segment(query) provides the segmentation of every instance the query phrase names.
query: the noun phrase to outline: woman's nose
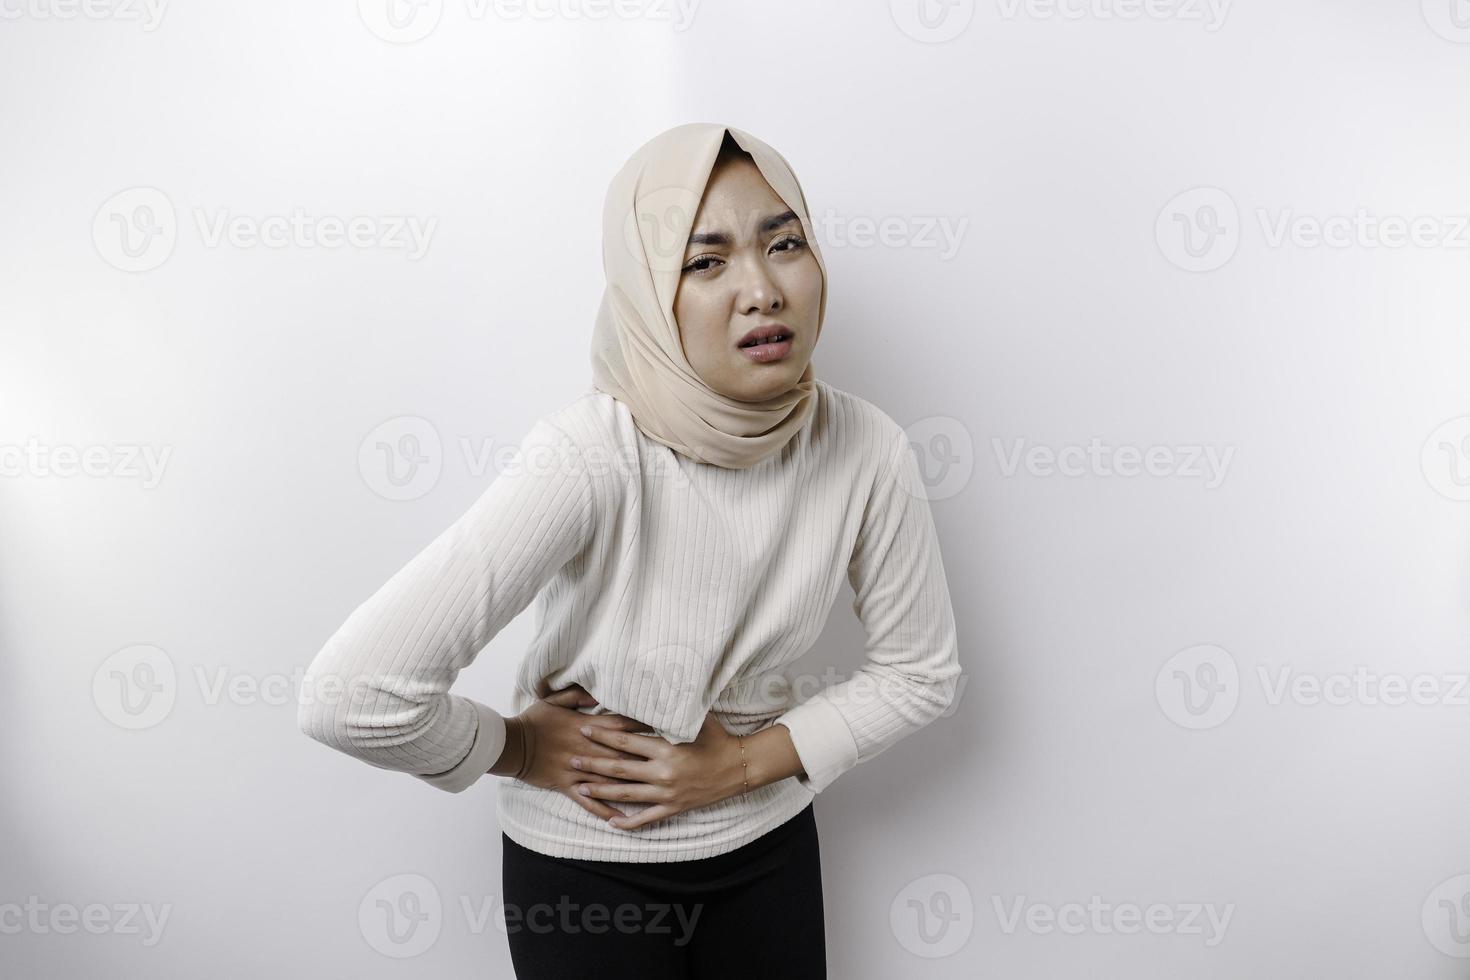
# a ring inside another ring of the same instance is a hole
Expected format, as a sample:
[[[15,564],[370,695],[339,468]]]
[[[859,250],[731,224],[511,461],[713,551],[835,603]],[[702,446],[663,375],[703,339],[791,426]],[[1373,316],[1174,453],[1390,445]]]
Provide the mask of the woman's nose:
[[[743,275],[741,301],[740,306],[743,313],[780,310],[783,298],[776,283],[760,259],[748,263]]]

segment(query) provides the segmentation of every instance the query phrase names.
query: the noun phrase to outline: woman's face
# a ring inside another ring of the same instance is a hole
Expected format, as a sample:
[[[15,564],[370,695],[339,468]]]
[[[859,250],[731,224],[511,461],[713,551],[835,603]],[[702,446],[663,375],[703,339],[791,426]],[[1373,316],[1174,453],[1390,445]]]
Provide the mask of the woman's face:
[[[717,163],[706,186],[686,249],[673,309],[684,351],[693,369],[714,390],[735,400],[756,402],[778,395],[795,386],[809,362],[815,346],[823,276],[798,219],[767,183],[750,157],[738,155]],[[768,327],[781,329],[788,341],[755,349],[740,346],[751,330]]]

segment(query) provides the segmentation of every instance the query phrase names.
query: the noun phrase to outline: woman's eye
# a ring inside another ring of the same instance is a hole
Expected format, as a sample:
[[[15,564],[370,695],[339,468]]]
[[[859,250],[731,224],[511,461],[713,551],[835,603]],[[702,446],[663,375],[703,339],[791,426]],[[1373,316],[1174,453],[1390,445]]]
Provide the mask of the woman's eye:
[[[779,240],[773,244],[773,250],[782,246],[791,246],[787,248],[779,248],[783,251],[794,251],[806,246],[806,241],[798,235],[789,235]]]
[[[717,257],[707,255],[697,257],[684,266],[681,271],[686,272],[694,271],[699,272],[705,271],[710,267],[710,263],[719,261]]]
[[[716,255],[702,255],[691,260],[681,268],[681,272],[693,272],[700,273],[708,271],[723,261]],[[784,237],[772,243],[771,250],[779,252],[792,252],[800,250],[806,246],[806,242],[802,237],[793,234]]]

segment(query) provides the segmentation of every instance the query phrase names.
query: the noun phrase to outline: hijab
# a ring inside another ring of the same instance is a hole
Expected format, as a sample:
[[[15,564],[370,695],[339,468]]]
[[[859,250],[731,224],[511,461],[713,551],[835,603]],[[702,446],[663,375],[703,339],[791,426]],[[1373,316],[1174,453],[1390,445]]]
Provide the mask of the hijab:
[[[651,439],[697,461],[733,469],[746,469],[777,453],[802,428],[816,407],[817,393],[812,361],[790,390],[755,403],[733,399],[707,386],[685,356],[673,307],[693,221],[726,133],[748,154],[777,196],[796,214],[823,277],[816,332],[819,338],[826,305],[826,271],[812,231],[803,191],[785,158],[764,142],[738,129],[709,123],[690,123],[668,129],[639,148],[613,178],[605,199],[603,218],[603,258],[606,286],[596,319],[592,347],[593,385],[627,405],[637,427]]]

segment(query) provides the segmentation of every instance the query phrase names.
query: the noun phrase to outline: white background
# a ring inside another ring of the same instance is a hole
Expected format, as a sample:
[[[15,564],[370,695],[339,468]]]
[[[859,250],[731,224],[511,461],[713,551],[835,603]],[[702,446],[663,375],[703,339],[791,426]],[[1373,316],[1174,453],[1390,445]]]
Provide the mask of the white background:
[[[601,285],[599,210],[609,177],[642,141],[678,122],[726,122],[760,136],[786,155],[805,186],[831,276],[817,374],[911,425],[933,492],[967,674],[956,712],[846,776],[817,799],[833,977],[1463,977],[1470,968],[1469,670],[1470,313],[1469,10],[1427,2],[1116,0],[853,3],[704,2],[691,12],[665,6],[488,8],[462,0],[427,3],[395,29],[376,2],[126,5],[0,0],[0,765],[0,955],[6,976],[510,976],[505,936],[478,913],[498,907],[500,846],[491,777],[458,796],[327,751],[295,727],[295,675],[359,602],[472,503],[497,471],[485,459],[589,384],[588,343]],[[299,210],[308,228],[365,217],[361,245],[214,239],[219,219],[248,229]],[[504,710],[529,612],[489,646],[458,688]],[[855,667],[864,640],[844,596],[804,669]],[[374,449],[415,429],[433,427],[418,483],[396,488]],[[408,894],[442,910],[400,945],[382,918]],[[395,215],[433,226],[421,256],[390,234]],[[1118,474],[1119,448],[1157,449],[1152,473]],[[1128,902],[1162,925],[1129,931]],[[1213,476],[1190,456],[1210,450],[1227,463]]]

